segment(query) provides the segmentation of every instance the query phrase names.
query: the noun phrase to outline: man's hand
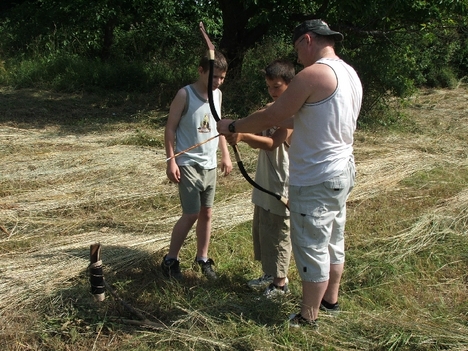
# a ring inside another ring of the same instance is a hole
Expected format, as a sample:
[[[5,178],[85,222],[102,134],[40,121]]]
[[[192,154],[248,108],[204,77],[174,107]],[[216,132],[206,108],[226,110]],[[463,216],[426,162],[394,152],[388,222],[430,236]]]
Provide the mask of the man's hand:
[[[219,133],[224,135],[227,136],[232,134],[233,133],[229,132],[228,126],[234,121],[230,119],[221,119],[221,120],[217,122],[217,129]]]

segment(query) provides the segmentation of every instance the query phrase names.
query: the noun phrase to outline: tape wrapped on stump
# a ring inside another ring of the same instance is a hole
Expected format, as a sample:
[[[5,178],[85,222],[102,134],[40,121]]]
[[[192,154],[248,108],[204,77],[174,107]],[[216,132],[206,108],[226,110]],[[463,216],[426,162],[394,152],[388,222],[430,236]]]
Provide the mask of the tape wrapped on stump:
[[[91,287],[91,291],[96,301],[103,301],[105,298],[105,289],[104,278],[103,274],[102,261],[100,257],[100,251],[101,247],[100,244],[93,244],[90,248],[90,260],[91,262],[89,266],[89,279]]]

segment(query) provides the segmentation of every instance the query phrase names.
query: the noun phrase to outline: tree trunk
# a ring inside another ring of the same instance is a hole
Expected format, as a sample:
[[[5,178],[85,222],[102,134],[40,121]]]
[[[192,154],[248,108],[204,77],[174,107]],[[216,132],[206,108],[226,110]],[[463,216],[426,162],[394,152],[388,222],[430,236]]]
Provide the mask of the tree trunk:
[[[240,0],[218,0],[223,18],[223,36],[220,43],[219,48],[227,57],[229,64],[229,76],[235,76],[240,73],[245,52],[261,39],[267,31],[268,26],[264,25],[259,25],[249,29],[246,28],[250,19],[256,14],[259,9],[255,4],[246,9]]]
[[[111,48],[113,44],[114,35],[115,21],[114,19],[109,19],[103,27],[103,43],[100,56],[102,61],[108,61],[111,56]]]

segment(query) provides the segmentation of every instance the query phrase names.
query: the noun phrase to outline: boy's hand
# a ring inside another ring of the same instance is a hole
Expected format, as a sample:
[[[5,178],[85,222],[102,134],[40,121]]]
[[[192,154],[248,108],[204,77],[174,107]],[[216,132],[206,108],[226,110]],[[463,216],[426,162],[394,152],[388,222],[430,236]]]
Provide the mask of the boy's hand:
[[[235,145],[239,143],[242,139],[242,133],[232,133],[234,134],[226,135],[225,136],[225,137],[227,141],[230,145]]]
[[[173,157],[172,159],[167,162],[167,165],[166,174],[169,180],[174,183],[179,183],[180,181],[180,171],[178,166]]]
[[[229,156],[225,157],[222,157],[221,162],[221,170],[225,177],[231,173],[233,167]]]

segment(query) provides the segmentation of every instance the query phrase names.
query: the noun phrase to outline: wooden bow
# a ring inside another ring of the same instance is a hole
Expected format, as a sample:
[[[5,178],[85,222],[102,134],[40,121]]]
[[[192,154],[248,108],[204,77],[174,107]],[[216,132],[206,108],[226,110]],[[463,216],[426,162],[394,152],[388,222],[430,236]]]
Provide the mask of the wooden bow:
[[[206,31],[202,22],[200,22],[199,27],[202,34],[205,40],[209,50],[209,63],[208,94],[208,98],[211,112],[214,118],[217,122],[221,120],[217,112],[214,104],[213,93],[212,86],[213,88],[213,76],[214,68],[215,52],[215,48],[210,39]],[[239,151],[237,144],[233,144],[235,145],[231,145],[234,151],[236,161],[240,171],[243,176],[253,187],[274,197],[281,202],[289,209],[288,203],[288,199],[281,195],[273,192],[264,188],[260,185],[255,182],[249,175],[245,169]]]

